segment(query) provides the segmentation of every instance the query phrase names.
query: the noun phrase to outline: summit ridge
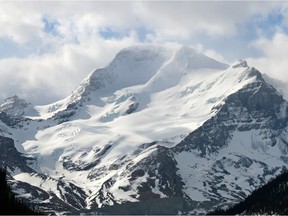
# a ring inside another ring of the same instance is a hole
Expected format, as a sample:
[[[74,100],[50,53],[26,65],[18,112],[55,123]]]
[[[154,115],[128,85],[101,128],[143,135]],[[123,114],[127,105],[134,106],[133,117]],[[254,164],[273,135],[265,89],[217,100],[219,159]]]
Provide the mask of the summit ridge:
[[[175,47],[155,46],[133,46],[120,51],[110,63],[105,67],[94,70],[72,93],[62,100],[43,106],[34,106],[15,96],[6,100],[0,107],[0,117],[2,148],[7,154],[0,155],[0,164],[7,167],[11,185],[16,194],[27,201],[37,205],[47,213],[67,213],[76,214],[80,212],[90,213],[151,214],[180,213],[203,214],[219,207],[228,207],[248,196],[254,190],[269,181],[273,176],[285,171],[288,160],[287,130],[288,124],[288,103],[277,85],[255,68],[240,60],[230,66],[210,58],[190,47],[184,46]],[[160,204],[157,208],[150,203],[155,201]]]

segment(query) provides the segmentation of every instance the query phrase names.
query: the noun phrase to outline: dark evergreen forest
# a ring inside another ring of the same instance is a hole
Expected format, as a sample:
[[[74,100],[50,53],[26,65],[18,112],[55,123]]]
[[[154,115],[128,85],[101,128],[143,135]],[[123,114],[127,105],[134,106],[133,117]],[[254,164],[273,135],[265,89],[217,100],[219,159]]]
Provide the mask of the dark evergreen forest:
[[[207,215],[230,215],[243,214],[247,215],[256,214],[273,214],[288,215],[288,172],[286,172],[281,174],[271,181],[265,185],[261,187],[256,190],[244,200],[238,204],[235,205],[229,209],[225,210],[220,209],[210,213]],[[7,182],[6,170],[0,167],[0,215],[38,215],[42,213],[34,208],[36,207],[29,206],[20,199],[16,198],[12,191]]]
[[[32,207],[30,207],[24,203],[21,199],[16,198],[14,194],[12,192],[7,182],[6,170],[2,168],[0,168],[0,214],[3,215],[38,215],[42,213],[38,211],[37,211]]]
[[[273,214],[288,215],[288,173],[286,172],[281,174],[271,181],[265,185],[261,187],[256,190],[244,200],[238,204],[229,209],[225,210],[217,210],[209,214],[211,215],[234,215],[242,213],[246,215],[259,214],[263,215],[264,213],[269,215]]]

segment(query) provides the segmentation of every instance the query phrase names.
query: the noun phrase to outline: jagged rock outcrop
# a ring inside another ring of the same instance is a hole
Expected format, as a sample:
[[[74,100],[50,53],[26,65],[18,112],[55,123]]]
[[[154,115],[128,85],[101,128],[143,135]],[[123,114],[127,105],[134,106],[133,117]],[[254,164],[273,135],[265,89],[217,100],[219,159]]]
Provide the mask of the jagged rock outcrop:
[[[0,146],[4,152],[0,158],[0,163],[9,169],[9,181],[17,195],[36,204],[49,213],[77,214],[81,212],[97,214],[102,213],[113,214],[118,211],[124,214],[155,214],[180,213],[203,214],[219,207],[228,207],[249,195],[253,190],[268,182],[271,178],[285,170],[288,162],[288,142],[287,123],[288,101],[254,68],[249,66],[246,61],[241,60],[229,67],[206,56],[189,47],[181,47],[173,48],[141,46],[123,49],[108,66],[94,71],[65,99],[46,106],[33,106],[16,97],[8,98],[0,108],[1,129]]]

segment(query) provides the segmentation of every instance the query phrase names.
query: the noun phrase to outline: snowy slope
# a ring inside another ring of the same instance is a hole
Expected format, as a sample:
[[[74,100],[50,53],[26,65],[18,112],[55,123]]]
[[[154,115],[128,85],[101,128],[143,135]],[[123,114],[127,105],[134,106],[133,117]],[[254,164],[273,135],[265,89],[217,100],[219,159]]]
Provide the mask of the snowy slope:
[[[17,96],[15,94],[15,96],[7,98],[4,102],[0,107],[0,112],[4,112],[11,116],[18,117],[25,115],[29,116],[34,115],[38,116],[38,113],[32,104],[27,103],[25,100],[21,99]]]
[[[52,206],[42,206],[48,210],[77,212],[81,209],[89,209],[94,212],[96,208],[110,205],[161,198],[182,197],[190,206],[194,213],[204,212],[219,205],[228,205],[243,198],[254,188],[266,182],[286,164],[287,145],[287,103],[282,97],[280,93],[264,80],[260,72],[240,60],[229,67],[206,56],[189,47],[174,47],[139,46],[123,49],[107,67],[93,71],[69,96],[62,100],[46,106],[30,106],[23,102],[14,103],[15,99],[6,101],[1,107],[1,113],[7,113],[1,118],[10,134],[4,134],[13,139],[17,149],[22,155],[32,157],[26,165],[34,170],[19,167],[11,170],[11,176],[14,180],[15,188],[23,197],[30,197],[27,184],[40,194],[50,194],[41,196],[39,203],[49,203],[52,199],[57,200],[57,208]],[[28,112],[26,107],[30,107],[36,112]],[[275,121],[282,123],[276,126]]]

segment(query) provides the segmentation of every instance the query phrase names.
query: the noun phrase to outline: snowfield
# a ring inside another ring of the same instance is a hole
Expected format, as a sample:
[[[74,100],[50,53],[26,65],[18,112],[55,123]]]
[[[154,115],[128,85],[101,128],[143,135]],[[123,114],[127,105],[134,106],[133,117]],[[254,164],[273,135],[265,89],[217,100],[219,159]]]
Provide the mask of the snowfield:
[[[139,186],[145,183],[150,185],[151,193],[161,198],[169,197],[167,190],[170,183],[164,186],[157,169],[163,161],[155,162],[155,176],[153,177],[144,163],[158,154],[159,146],[165,149],[172,149],[178,174],[184,184],[182,188],[183,194],[200,205],[193,212],[206,211],[201,203],[213,201],[212,209],[218,205],[216,201],[221,196],[223,206],[238,201],[258,186],[267,181],[286,164],[282,156],[286,156],[287,148],[285,142],[280,142],[280,136],[276,137],[277,145],[271,146],[270,136],[265,141],[262,128],[245,131],[229,131],[229,144],[213,154],[202,157],[199,149],[177,150],[177,145],[192,132],[202,127],[204,123],[215,117],[226,103],[228,97],[254,83],[258,83],[259,79],[245,61],[239,61],[230,66],[216,61],[188,47],[137,46],[122,50],[108,66],[94,71],[67,97],[55,103],[43,106],[34,106],[17,97],[9,98],[1,105],[0,110],[12,116],[27,119],[21,126],[9,127],[1,122],[2,132],[7,136],[13,138],[16,147],[19,152],[33,157],[35,159],[28,165],[39,174],[17,171],[11,174],[15,181],[24,182],[53,194],[61,200],[72,203],[65,194],[65,187],[72,191],[83,200],[82,208],[93,209],[118,203],[142,201]],[[279,118],[285,119],[287,115],[287,106],[283,103]],[[265,76],[265,80],[272,85],[276,82]],[[282,132],[281,136],[283,140],[287,140],[287,133]],[[284,86],[278,85],[277,90],[285,92]],[[59,186],[60,182],[65,182],[66,186]],[[254,183],[249,182],[254,177]],[[239,127],[243,123],[237,122]],[[83,194],[79,195],[80,188]],[[29,194],[20,194],[24,197]],[[43,173],[47,178],[41,177]]]

